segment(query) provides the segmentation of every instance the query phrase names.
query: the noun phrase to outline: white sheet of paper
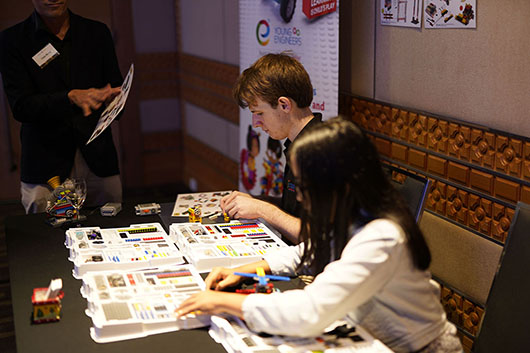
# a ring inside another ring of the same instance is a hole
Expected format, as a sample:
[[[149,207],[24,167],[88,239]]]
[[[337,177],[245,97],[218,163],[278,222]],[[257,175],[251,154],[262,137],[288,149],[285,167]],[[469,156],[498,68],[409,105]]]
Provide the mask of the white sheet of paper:
[[[89,139],[86,144],[87,145],[100,135],[112,122],[121,111],[125,105],[129,92],[133,78],[134,74],[134,64],[131,64],[130,68],[126,77],[121,87],[121,91],[111,102],[102,113],[96,126],[93,133]]]
[[[382,25],[421,28],[421,20],[422,0],[381,0],[381,13],[380,17]]]
[[[221,198],[231,193],[231,191],[227,190],[225,191],[207,192],[197,193],[179,194],[175,203],[174,208],[172,213],[172,217],[177,217],[188,216],[188,209],[197,206],[201,206],[203,217],[208,217],[217,214],[222,215],[222,210],[220,206],[220,202]]]

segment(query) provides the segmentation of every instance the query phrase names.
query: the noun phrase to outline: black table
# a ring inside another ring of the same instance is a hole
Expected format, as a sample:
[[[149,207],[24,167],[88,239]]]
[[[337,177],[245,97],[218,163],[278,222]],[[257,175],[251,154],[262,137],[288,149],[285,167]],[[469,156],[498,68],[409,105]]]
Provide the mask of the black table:
[[[6,218],[6,231],[12,300],[17,349],[18,353],[31,352],[73,352],[77,353],[88,352],[140,352],[144,353],[159,352],[226,352],[223,348],[210,338],[206,328],[159,334],[136,339],[110,343],[98,344],[91,339],[89,332],[92,323],[90,318],[85,315],[86,301],[80,294],[81,281],[73,278],[72,274],[73,264],[68,259],[68,251],[64,245],[66,228],[53,228],[45,223],[44,213]],[[62,317],[60,322],[31,325],[32,307],[31,296],[35,287],[47,287],[51,279],[62,277],[65,296],[62,302]],[[82,222],[82,226],[98,226],[102,228],[115,228],[137,223],[149,223],[153,222],[166,223],[171,219],[166,217],[164,222],[157,216],[135,216],[134,205],[124,205],[124,209],[116,217],[101,217],[99,211],[88,215],[87,220]],[[163,204],[163,214],[170,216],[173,204]]]

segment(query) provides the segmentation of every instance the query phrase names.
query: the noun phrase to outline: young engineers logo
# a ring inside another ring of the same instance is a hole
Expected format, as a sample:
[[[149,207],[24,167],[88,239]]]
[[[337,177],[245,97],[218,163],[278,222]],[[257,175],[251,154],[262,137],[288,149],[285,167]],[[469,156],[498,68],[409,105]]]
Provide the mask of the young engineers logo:
[[[262,20],[258,22],[256,29],[256,36],[257,40],[260,45],[265,46],[269,43],[270,39],[268,38],[270,34],[270,27],[267,21],[263,20]]]

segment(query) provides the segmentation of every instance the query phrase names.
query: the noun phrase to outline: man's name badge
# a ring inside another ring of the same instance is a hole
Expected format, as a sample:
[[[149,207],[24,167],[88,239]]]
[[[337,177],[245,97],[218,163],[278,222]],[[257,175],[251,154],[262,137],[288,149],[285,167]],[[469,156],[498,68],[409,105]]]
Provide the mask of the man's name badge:
[[[59,55],[59,53],[49,42],[47,45],[36,54],[32,57],[32,58],[37,65],[42,69],[43,68],[55,58]]]

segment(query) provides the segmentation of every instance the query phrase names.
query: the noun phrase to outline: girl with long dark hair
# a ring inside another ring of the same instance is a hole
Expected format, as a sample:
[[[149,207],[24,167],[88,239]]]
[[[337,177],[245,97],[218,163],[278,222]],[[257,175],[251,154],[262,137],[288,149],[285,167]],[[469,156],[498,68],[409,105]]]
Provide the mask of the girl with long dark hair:
[[[255,330],[275,334],[305,336],[317,335],[336,320],[344,319],[353,325],[361,325],[396,352],[463,352],[454,326],[448,322],[439,300],[439,287],[433,282],[427,269],[431,259],[429,250],[421,232],[399,194],[394,190],[382,169],[375,147],[356,125],[343,119],[335,118],[316,126],[295,141],[289,155],[294,174],[297,179],[298,197],[304,208],[301,219],[301,243],[265,257],[263,261],[233,269],[215,268],[206,279],[207,290],[192,297],[183,303],[179,310],[180,316],[197,309],[207,313],[230,313],[244,318],[248,326]],[[313,282],[302,289],[270,294],[252,294],[247,296],[219,291],[242,280],[232,272],[253,272],[258,267],[262,267],[269,273],[286,275],[311,274],[316,276]]]

